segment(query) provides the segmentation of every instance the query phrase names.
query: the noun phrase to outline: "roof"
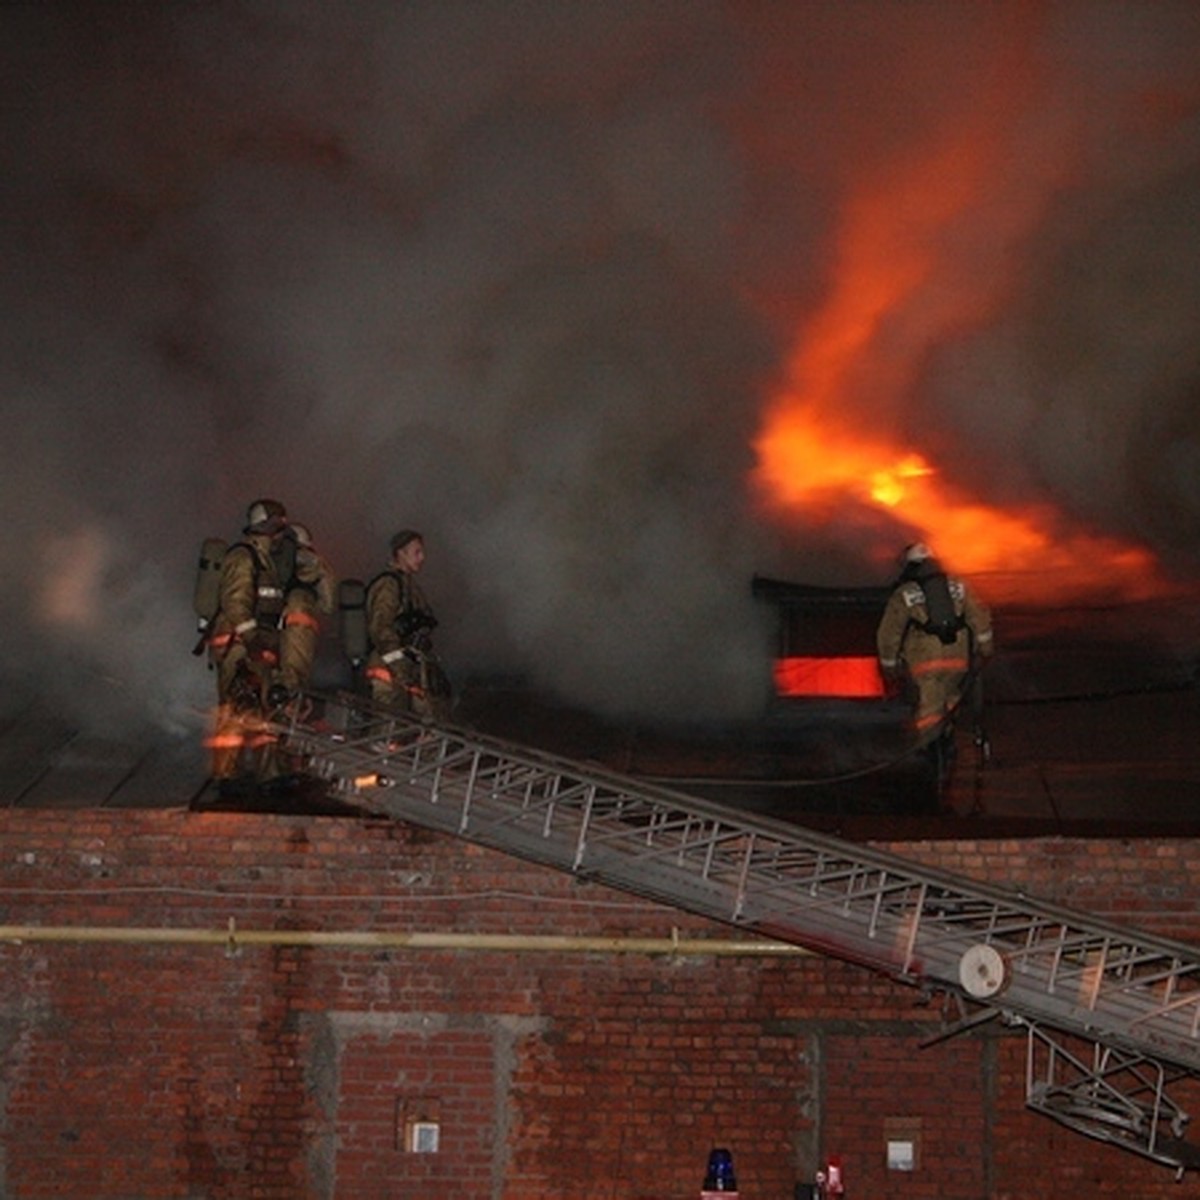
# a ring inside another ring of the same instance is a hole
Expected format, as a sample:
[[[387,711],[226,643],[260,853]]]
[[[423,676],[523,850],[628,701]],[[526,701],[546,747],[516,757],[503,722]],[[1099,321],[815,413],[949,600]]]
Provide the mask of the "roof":
[[[907,805],[904,778],[858,773],[821,788],[813,753],[858,735],[851,707],[828,706],[817,725],[784,705],[751,726],[684,730],[635,728],[597,718],[515,685],[476,684],[464,690],[458,719],[479,731],[654,780],[707,797],[865,838],[896,836],[896,818],[914,816],[913,836],[998,836],[1017,828],[1031,832],[1198,832],[1200,819],[1194,800],[1200,776],[1200,703],[1194,655],[1180,653],[1168,638],[1146,635],[1159,627],[1153,614],[1114,609],[1064,613],[997,613],[999,653],[987,670],[983,733],[991,756],[982,761],[973,726],[960,729],[958,757],[948,793],[914,809]],[[35,704],[0,719],[0,805],[35,809],[216,807],[306,813],[355,811],[312,788],[273,795],[219,797],[209,785],[203,737],[148,732],[126,737],[85,733]],[[822,598],[806,593],[805,605]]]
[[[149,733],[136,737],[112,737],[83,733],[36,705],[11,715],[0,724],[0,805],[11,807],[48,808],[102,807],[119,808],[187,807],[208,782],[205,751],[200,739]]]

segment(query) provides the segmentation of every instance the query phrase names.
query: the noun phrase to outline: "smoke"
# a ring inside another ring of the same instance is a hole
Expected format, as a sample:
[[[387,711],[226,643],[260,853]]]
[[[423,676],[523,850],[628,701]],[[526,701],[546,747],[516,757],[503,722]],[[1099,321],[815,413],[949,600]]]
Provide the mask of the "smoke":
[[[814,580],[877,568],[852,536],[833,546],[827,530],[764,521],[749,488],[755,433],[804,327],[836,285],[838,234],[857,196],[907,199],[893,237],[932,245],[937,266],[910,302],[883,322],[852,396],[864,424],[921,438],[993,501],[1036,496],[1099,528],[1145,540],[1181,571],[1197,570],[1200,341],[1195,216],[1200,177],[1200,14],[1192,4],[732,4],[677,2],[189,3],[156,6],[46,1],[0,8],[4,244],[2,583],[6,706],[39,697],[86,723],[190,725],[211,702],[211,681],[191,651],[191,576],[203,536],[236,537],[246,505],[260,494],[282,498],[343,576],[372,576],[394,528],[415,525],[427,535],[426,583],[452,673],[517,672],[567,700],[610,713],[707,716],[748,711],[763,698],[769,631],[749,592],[754,572]],[[971,183],[934,222],[922,219],[916,167]]]

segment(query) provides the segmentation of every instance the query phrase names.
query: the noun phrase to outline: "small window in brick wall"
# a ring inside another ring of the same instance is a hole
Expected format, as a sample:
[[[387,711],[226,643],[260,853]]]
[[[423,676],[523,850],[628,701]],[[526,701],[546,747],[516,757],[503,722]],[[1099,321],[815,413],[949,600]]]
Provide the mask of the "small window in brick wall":
[[[440,1104],[436,1099],[420,1098],[401,1101],[398,1105],[398,1142],[406,1153],[437,1153],[440,1149]]]
[[[911,1172],[918,1169],[920,1162],[921,1118],[890,1117],[884,1120],[884,1129],[886,1148],[886,1164],[889,1171]]]

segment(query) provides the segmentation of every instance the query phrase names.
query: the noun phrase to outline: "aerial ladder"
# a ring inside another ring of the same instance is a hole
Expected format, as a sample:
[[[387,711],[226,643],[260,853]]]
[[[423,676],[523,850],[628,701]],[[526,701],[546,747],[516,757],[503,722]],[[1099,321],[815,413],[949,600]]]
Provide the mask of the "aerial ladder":
[[[1012,890],[933,870],[897,856],[474,732],[382,712],[356,696],[308,694],[275,721],[282,743],[331,793],[356,808],[422,826],[773,939],[863,965],[948,1000],[949,1015],[933,1041],[972,1029],[993,1017],[1024,1031],[1027,1042],[1026,1105],[1081,1133],[1117,1145],[1183,1173],[1200,1168],[1200,1147],[1183,1138],[1189,1117],[1170,1092],[1200,1079],[1200,949],[1107,922]]]

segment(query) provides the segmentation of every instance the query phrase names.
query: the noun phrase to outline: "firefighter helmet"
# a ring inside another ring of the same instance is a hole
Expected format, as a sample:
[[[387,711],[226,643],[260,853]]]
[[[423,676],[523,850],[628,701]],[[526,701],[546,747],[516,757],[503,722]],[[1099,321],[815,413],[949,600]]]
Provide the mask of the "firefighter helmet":
[[[905,565],[915,565],[925,562],[934,557],[933,552],[927,544],[922,542],[916,542],[906,547],[903,557]]]
[[[299,522],[292,521],[289,525],[292,535],[298,547],[305,549],[312,549],[314,544],[311,532],[307,526]]]
[[[287,516],[285,506],[274,499],[259,499],[252,503],[247,510],[246,523],[243,534],[276,534],[287,526]]]

